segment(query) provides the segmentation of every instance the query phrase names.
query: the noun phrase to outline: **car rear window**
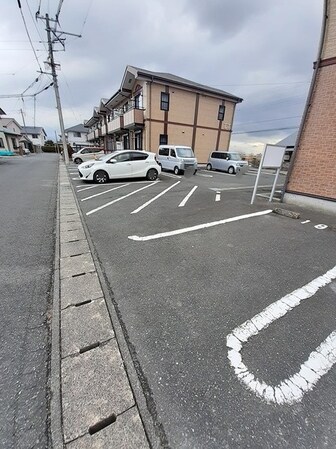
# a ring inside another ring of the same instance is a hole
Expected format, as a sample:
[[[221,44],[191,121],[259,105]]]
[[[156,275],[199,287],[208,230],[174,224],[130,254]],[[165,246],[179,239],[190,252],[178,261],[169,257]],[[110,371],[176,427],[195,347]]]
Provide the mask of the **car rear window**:
[[[144,153],[143,153],[139,151],[140,152],[133,152],[131,153],[132,159],[133,160],[146,160],[148,158],[148,154]]]

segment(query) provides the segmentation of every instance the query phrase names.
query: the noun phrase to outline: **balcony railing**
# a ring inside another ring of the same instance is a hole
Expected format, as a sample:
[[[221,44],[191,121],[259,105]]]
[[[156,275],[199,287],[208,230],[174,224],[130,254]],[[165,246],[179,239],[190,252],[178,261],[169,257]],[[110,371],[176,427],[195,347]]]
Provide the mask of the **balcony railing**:
[[[134,108],[124,113],[124,127],[127,128],[133,127],[137,125],[143,125],[144,121],[144,111],[145,110],[141,109]]]
[[[108,133],[112,133],[121,130],[124,126],[124,120],[123,116],[120,116],[116,117],[108,123],[107,128]]]

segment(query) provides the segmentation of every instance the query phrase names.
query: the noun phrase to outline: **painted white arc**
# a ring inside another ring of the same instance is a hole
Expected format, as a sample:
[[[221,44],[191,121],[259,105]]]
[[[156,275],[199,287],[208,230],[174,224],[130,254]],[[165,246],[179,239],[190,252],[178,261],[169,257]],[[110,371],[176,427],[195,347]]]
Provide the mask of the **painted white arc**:
[[[243,362],[241,351],[243,344],[247,342],[253,335],[257,335],[260,331],[267,327],[273,322],[285,315],[291,310],[299,305],[302,301],[315,295],[318,290],[336,279],[336,266],[326,273],[268,306],[262,311],[236,328],[227,336],[228,358],[239,380],[246,385],[246,387],[268,403],[291,404],[301,401],[303,395],[314,387],[320,378],[328,372],[336,362],[336,331],[332,332],[310,355],[307,361],[301,365],[299,372],[284,380],[277,385],[269,385],[255,377]]]

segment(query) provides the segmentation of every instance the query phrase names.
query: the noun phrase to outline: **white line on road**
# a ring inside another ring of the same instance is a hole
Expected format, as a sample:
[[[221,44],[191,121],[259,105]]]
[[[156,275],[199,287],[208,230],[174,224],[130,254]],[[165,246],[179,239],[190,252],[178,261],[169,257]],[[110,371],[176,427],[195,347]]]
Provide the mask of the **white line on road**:
[[[198,173],[197,172],[197,176],[207,177],[212,178],[213,176],[213,175]]]
[[[216,202],[220,201],[221,199],[221,194],[218,190],[218,192],[216,192],[215,201]]]
[[[70,179],[74,180],[81,180],[81,178],[77,177],[73,178]]]
[[[257,335],[260,331],[267,327],[273,322],[285,315],[291,310],[299,305],[302,301],[311,297],[316,294],[319,289],[333,281],[336,277],[336,266],[326,273],[268,306],[262,311],[236,328],[227,336],[228,358],[239,380],[246,385],[248,389],[264,400],[269,403],[286,404],[292,404],[301,401],[304,394],[313,389],[319,379],[329,371],[336,361],[336,331],[332,332],[309,356],[307,361],[302,364],[299,371],[287,379],[274,386],[261,381],[251,373],[243,362],[241,352],[242,347],[253,335]]]
[[[269,199],[270,197],[269,195],[265,194],[256,194],[257,196]],[[281,201],[280,198],[273,197],[272,201]]]
[[[224,191],[236,190],[240,190],[249,189],[250,190],[254,188],[254,186],[239,186],[241,187],[236,187],[218,188],[210,188],[210,190],[221,192]],[[273,186],[271,185],[261,185],[263,186],[258,186],[258,188],[270,188]],[[282,187],[282,185],[278,185],[278,187]]]
[[[177,179],[181,179],[182,177],[171,173],[161,172],[161,175]]]
[[[88,216],[102,209],[111,205],[128,197],[138,192],[154,185],[157,184],[158,181],[156,181],[151,184],[149,184],[128,194],[114,200],[105,204],[86,213],[87,217]]]
[[[95,194],[92,195],[83,199],[81,199],[82,202],[99,196],[110,192],[121,188],[126,186],[130,185],[128,182],[127,184],[119,185],[121,186],[114,187],[105,191]]]
[[[191,190],[181,202],[178,207],[184,207],[187,202],[193,193],[194,193],[198,186],[194,186]]]
[[[306,221],[302,221],[301,224],[306,224],[312,222],[309,220],[304,220]]]
[[[81,186],[77,186],[76,185],[77,189],[81,189],[76,191],[79,192],[80,192],[90,189],[97,187],[96,185],[94,186],[87,187],[83,188],[81,184]]]
[[[264,211],[242,215],[218,221],[207,223],[202,224],[194,226],[161,233],[156,234],[142,237],[135,235],[127,237],[130,239],[136,241],[145,241],[157,239],[165,237],[168,237],[181,234],[195,231],[220,225],[245,219],[264,215],[272,213],[272,210],[266,210]]]
[[[137,213],[146,207],[160,197],[177,185],[181,182],[179,181],[176,182],[176,183],[172,185],[150,200],[145,203],[144,204],[133,211],[132,210],[131,214],[135,214]]]

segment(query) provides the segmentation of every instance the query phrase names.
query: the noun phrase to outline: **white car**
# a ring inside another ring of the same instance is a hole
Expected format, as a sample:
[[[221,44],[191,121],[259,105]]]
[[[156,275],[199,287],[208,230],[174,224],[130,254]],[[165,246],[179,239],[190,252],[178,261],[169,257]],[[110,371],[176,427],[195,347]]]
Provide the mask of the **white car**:
[[[86,161],[93,160],[100,157],[104,155],[104,149],[100,147],[85,147],[79,150],[79,151],[72,154],[72,159],[74,163],[79,164],[80,164]]]
[[[105,183],[113,179],[136,178],[144,177],[151,181],[156,180],[161,172],[161,167],[156,161],[154,153],[136,150],[121,150],[101,157],[99,160],[95,161],[84,162],[78,166],[79,175],[81,179],[89,181],[94,181],[98,183]]]

